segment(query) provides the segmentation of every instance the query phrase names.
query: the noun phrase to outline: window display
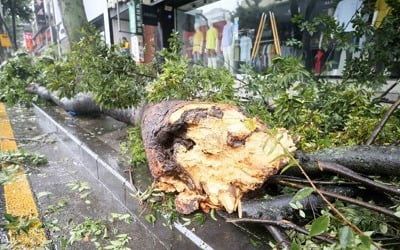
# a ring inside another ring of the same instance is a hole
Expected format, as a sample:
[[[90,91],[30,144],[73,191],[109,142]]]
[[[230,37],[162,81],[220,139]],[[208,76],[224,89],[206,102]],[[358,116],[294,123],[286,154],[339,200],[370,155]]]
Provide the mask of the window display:
[[[307,22],[320,15],[329,15],[335,18],[349,33],[354,29],[350,21],[359,10],[362,3],[362,0],[266,0],[256,1],[232,0],[206,1],[202,0],[181,6],[177,10],[177,28],[182,35],[184,55],[188,57],[193,63],[213,68],[225,67],[233,73],[239,73],[241,67],[246,64],[250,64],[262,72],[272,64],[272,59],[278,54],[284,57],[291,56],[301,56],[306,67],[318,74],[322,72],[327,61],[331,61],[331,69],[336,69],[335,73],[340,72],[345,58],[352,55],[345,51],[335,50],[334,46],[323,49],[321,45],[323,30],[317,30],[312,34],[300,31],[299,27],[292,23],[292,18],[300,13]],[[303,47],[294,47],[288,46],[288,41],[299,40]],[[259,25],[262,21],[262,12],[267,14],[265,25]],[[270,16],[275,16],[272,29]]]

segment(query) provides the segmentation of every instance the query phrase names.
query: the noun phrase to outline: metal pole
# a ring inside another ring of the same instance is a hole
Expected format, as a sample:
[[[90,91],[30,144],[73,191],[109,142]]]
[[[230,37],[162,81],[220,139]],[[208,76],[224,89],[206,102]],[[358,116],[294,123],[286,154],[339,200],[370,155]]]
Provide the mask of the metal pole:
[[[12,17],[12,21],[13,37],[13,42],[15,50],[17,50],[18,49],[16,37],[16,29],[15,12],[15,1],[17,0],[9,0],[11,1],[10,8]]]

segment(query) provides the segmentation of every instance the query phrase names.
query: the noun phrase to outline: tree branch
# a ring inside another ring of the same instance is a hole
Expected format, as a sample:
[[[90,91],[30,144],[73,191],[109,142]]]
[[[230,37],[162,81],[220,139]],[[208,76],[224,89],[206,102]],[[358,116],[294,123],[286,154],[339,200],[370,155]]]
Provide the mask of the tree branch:
[[[280,227],[284,229],[291,229],[303,234],[308,235],[309,231],[304,228],[299,226],[292,222],[287,220],[273,220],[261,219],[243,218],[239,218],[237,219],[227,219],[226,222],[235,223],[247,222],[252,223],[262,223],[275,226]],[[332,244],[335,242],[335,238],[333,238],[327,235],[317,235],[319,236],[314,236],[314,238],[325,241]]]
[[[378,125],[377,125],[368,141],[367,140],[366,145],[371,145],[377,137],[390,117],[391,115],[396,109],[400,104],[400,97],[391,107],[386,113],[384,117]]]
[[[397,219],[395,220],[400,220],[400,218],[396,216],[394,212],[388,209],[365,202],[351,198],[341,195],[327,191],[321,190],[319,190],[319,192],[329,197],[330,197],[346,202],[366,208],[386,215],[390,217]],[[278,181],[278,183],[284,185],[297,188],[299,189],[307,187],[306,185],[303,185],[289,182],[280,180],[282,181]],[[316,192],[315,189],[314,192]]]
[[[376,190],[384,191],[385,192],[396,195],[400,195],[400,188],[394,187],[396,186],[387,185],[382,183],[376,182],[368,178],[364,177],[363,177],[357,173],[339,164],[328,162],[320,162],[318,163],[319,167],[323,170],[326,170],[340,175],[348,178],[349,179],[354,180]]]

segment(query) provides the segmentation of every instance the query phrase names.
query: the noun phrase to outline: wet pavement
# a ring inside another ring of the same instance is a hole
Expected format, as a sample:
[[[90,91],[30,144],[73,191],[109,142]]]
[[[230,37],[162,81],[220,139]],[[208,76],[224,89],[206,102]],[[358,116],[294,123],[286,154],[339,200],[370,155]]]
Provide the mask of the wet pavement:
[[[157,220],[153,226],[144,219],[145,212],[139,202],[130,195],[138,189],[143,190],[151,183],[151,178],[146,166],[134,169],[133,186],[129,180],[125,155],[121,155],[119,145],[125,139],[127,126],[108,117],[103,116],[87,117],[75,117],[54,106],[46,105],[28,110],[15,108],[8,109],[16,138],[41,138],[35,141],[19,143],[19,148],[40,153],[48,157],[49,165],[35,169],[29,169],[29,180],[36,197],[42,220],[45,223],[49,239],[53,240],[53,249],[59,249],[70,236],[70,229],[88,219],[99,219],[111,229],[110,236],[113,240],[117,234],[127,234],[132,238],[126,246],[135,249],[266,249],[268,240],[265,236],[264,230],[260,228],[241,228],[223,221],[219,216],[217,221],[208,218],[203,225],[192,224],[186,227],[176,222],[172,228],[163,225],[163,219]],[[130,214],[134,220],[130,224],[120,221],[109,222],[111,213]],[[90,238],[73,244],[69,249],[96,249]],[[84,191],[73,190],[74,186],[84,186]],[[254,242],[264,244],[256,247]]]

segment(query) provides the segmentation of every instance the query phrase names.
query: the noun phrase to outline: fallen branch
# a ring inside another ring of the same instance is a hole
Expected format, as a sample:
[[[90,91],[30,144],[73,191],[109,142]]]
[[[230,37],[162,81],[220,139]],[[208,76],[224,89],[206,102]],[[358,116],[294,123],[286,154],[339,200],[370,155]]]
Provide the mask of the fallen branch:
[[[242,212],[244,217],[249,217],[258,219],[262,219],[279,220],[291,218],[297,213],[294,208],[289,205],[293,198],[293,195],[279,195],[267,200],[244,200],[242,203]],[[315,210],[326,206],[324,202],[320,196],[316,194],[311,194],[311,195],[298,201],[302,204],[303,210]],[[328,186],[325,189],[335,193],[339,193],[343,195],[349,196],[353,196],[357,194],[357,189],[350,187]],[[333,198],[327,197],[329,200],[333,201]],[[271,181],[275,181],[272,178]]]
[[[377,125],[368,141],[367,140],[366,145],[371,145],[377,137],[392,114],[400,104],[400,97],[391,107],[386,113],[385,115],[379,124]]]
[[[400,218],[392,211],[383,207],[378,206],[365,202],[334,193],[328,191],[320,190],[321,193],[325,195],[345,202],[360,206],[383,214],[391,217],[397,220],[400,220]],[[299,189],[307,187],[306,185],[296,184],[297,183],[292,183],[285,181],[278,181],[278,183],[284,185],[297,188]]]
[[[309,231],[302,227],[297,225],[294,223],[290,221],[286,220],[271,220],[263,219],[243,218],[230,218],[226,220],[226,222],[233,223],[261,223],[265,224],[272,225],[285,229],[291,229],[303,234],[308,235]],[[319,235],[312,237],[314,238],[325,241],[332,244],[335,243],[335,238],[331,237],[328,235]]]
[[[283,249],[285,250],[290,249],[291,244],[289,239],[285,232],[284,232],[278,227],[271,225],[265,225],[265,227],[269,232],[275,240],[277,243],[277,249]]]
[[[383,92],[380,96],[373,99],[374,102],[379,101],[385,97],[390,91],[400,83],[400,81],[396,81],[395,83],[391,85],[388,89]]]
[[[344,166],[360,174],[390,176],[400,176],[400,147],[394,146],[375,146],[361,145],[363,146],[342,147],[327,149],[305,154],[299,151],[295,153],[300,164],[308,174],[321,174],[321,171],[318,166],[317,162],[333,162]],[[293,167],[284,173],[291,175],[301,175],[300,171],[297,168]]]
[[[394,186],[388,185],[378,182],[376,182],[368,178],[364,177],[363,177],[357,173],[339,164],[327,162],[319,162],[319,166],[322,171],[326,170],[340,175],[352,180],[356,181],[376,190],[387,192],[387,193],[396,195],[400,195],[400,188]]]

